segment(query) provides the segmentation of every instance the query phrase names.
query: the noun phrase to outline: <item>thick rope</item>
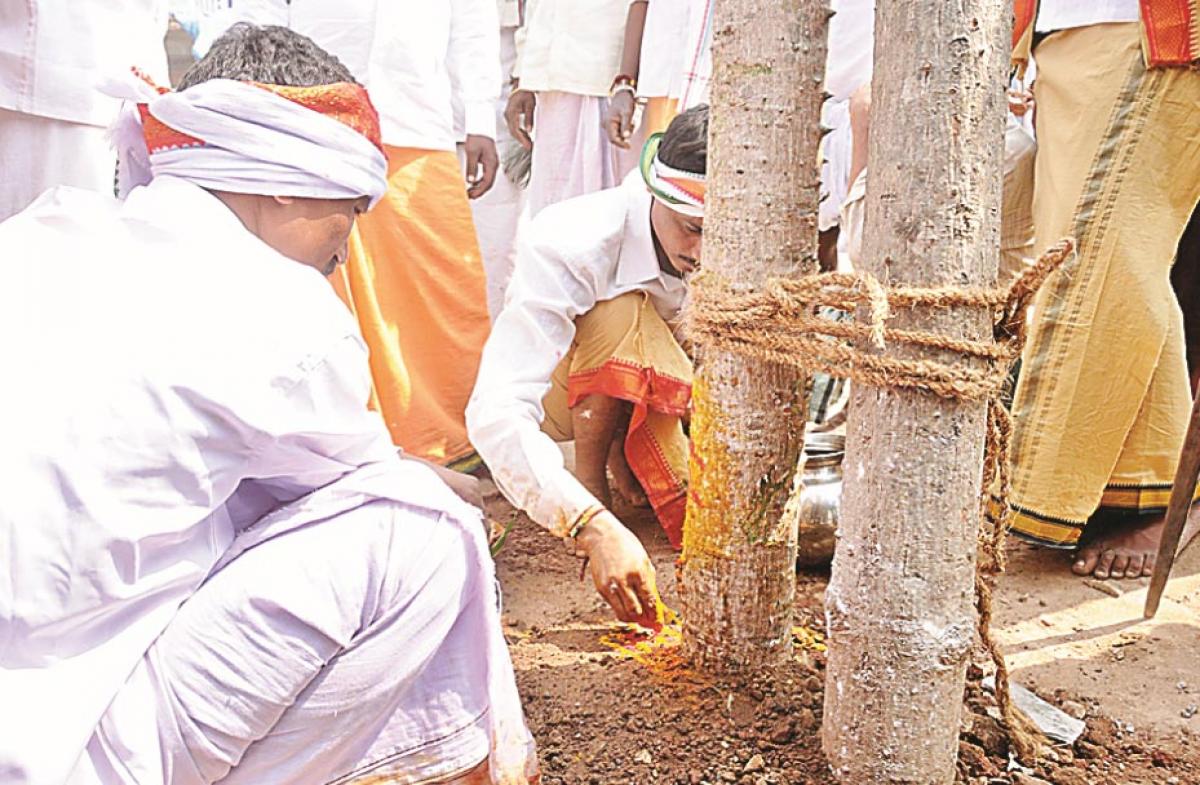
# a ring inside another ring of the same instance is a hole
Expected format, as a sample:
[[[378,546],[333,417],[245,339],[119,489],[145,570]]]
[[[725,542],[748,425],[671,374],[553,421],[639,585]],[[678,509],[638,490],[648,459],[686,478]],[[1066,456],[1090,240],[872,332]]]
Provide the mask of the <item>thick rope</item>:
[[[1000,398],[1013,362],[1019,357],[1026,340],[1026,313],[1041,285],[1073,254],[1074,240],[1064,239],[1052,246],[1006,288],[902,287],[887,289],[869,273],[833,273],[770,281],[761,292],[737,291],[709,273],[694,285],[687,316],[688,335],[706,346],[796,368],[807,373],[820,372],[874,387],[919,390],[954,400],[987,402],[988,407],[978,565],[975,590],[981,641],[995,664],[997,701],[1012,745],[1022,761],[1035,758],[1041,745],[1037,727],[1012,704],[1006,662],[992,631],[992,596],[996,580],[1005,567],[1004,541],[1007,530],[1011,418]],[[927,309],[984,308],[993,309],[993,334],[987,342],[956,338],[928,331],[891,328],[886,323],[897,309],[921,307]],[[897,346],[957,356],[952,360],[899,357],[884,351]],[[817,315],[820,305],[851,314],[852,321],[840,321]]]

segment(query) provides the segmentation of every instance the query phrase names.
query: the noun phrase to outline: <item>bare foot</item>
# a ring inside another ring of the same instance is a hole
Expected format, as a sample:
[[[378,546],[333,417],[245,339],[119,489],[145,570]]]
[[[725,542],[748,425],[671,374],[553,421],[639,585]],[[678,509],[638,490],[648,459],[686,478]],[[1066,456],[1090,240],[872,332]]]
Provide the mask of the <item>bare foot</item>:
[[[610,483],[613,490],[634,508],[644,508],[649,506],[648,498],[640,483],[632,472],[624,455],[624,438],[619,438],[614,440],[608,455],[607,466],[611,479]]]
[[[1072,569],[1075,574],[1103,579],[1133,579],[1152,575],[1164,525],[1164,514],[1150,515],[1104,515],[1088,525],[1092,531],[1085,532],[1085,540],[1079,547]],[[1193,506],[1189,513],[1180,546],[1185,547],[1200,529],[1200,508]]]

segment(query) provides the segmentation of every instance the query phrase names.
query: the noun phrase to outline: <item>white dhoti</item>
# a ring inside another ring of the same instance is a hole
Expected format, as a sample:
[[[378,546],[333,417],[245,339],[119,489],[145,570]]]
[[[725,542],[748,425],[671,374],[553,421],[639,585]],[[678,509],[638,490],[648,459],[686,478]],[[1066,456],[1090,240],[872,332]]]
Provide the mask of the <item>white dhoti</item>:
[[[102,127],[0,109],[0,181],[0,222],[24,209],[46,190],[59,185],[68,185],[112,194],[116,168],[116,155],[108,140],[106,130]]]
[[[613,187],[619,184],[637,164],[644,141],[644,129],[635,130],[629,149],[624,150],[612,144],[608,138],[604,125],[608,104],[608,98],[553,91],[537,92],[533,129],[534,142],[527,198],[529,217],[533,218],[543,207],[577,196]]]
[[[366,487],[353,475],[282,510],[239,536],[225,561],[187,601],[138,664],[105,713],[69,782],[189,785],[203,783],[347,783],[383,777],[391,784],[436,782],[462,774],[488,758],[492,739],[510,746],[499,755],[520,759],[529,751],[498,617],[494,577],[481,523],[364,492],[381,479],[369,478]],[[412,474],[383,473],[382,479],[413,481]],[[493,757],[493,771],[506,763]]]
[[[849,116],[849,99],[841,101],[827,100],[822,107],[822,126],[831,130],[822,139],[820,145],[820,199],[818,215],[818,229],[823,232],[839,225],[841,206],[845,203],[850,189],[849,174],[852,150],[852,138]]]
[[[515,263],[517,231],[525,205],[525,190],[518,186],[501,170],[497,174],[493,187],[482,196],[471,201],[471,209],[486,277],[487,303],[489,316],[493,322],[500,312]],[[510,92],[507,83],[507,75],[511,73],[516,59],[515,27],[502,27],[500,31],[501,53],[501,72],[506,75],[506,81],[496,108],[497,148],[502,160],[507,149],[516,143],[509,132],[504,117],[504,111]]]

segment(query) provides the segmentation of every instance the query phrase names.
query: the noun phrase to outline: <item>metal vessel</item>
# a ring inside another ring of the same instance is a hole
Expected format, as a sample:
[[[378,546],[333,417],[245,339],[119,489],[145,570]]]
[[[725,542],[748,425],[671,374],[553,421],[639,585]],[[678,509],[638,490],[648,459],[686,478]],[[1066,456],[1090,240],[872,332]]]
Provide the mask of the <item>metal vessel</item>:
[[[842,485],[845,436],[839,433],[815,432],[807,435],[803,453],[802,475],[803,483],[798,509],[799,531],[797,566],[807,568],[827,567],[831,562],[835,547]]]

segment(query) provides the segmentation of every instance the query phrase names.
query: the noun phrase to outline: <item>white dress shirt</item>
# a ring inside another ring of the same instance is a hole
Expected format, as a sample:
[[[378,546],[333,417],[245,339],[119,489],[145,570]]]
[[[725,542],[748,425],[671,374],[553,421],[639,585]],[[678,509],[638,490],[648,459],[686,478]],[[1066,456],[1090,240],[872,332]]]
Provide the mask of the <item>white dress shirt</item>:
[[[649,218],[652,199],[636,170],[620,186],[549,205],[531,222],[519,242],[516,265],[504,307],[485,346],[476,386],[466,412],[470,439],[490,469],[494,480],[509,500],[555,534],[564,536],[578,515],[599,502],[564,466],[561,451],[540,427],[545,414],[541,402],[550,388],[552,373],[570,349],[575,333],[574,319],[600,303],[630,292],[647,291],[657,312],[668,322],[678,317],[687,288],[681,279],[661,271],[654,248]]]
[[[6,283],[0,290],[0,361],[8,380],[0,392],[0,472],[5,488],[0,498],[0,603],[0,780],[38,785],[63,782],[103,712],[146,651],[234,541],[235,535],[268,512],[371,462],[387,460],[395,453],[379,415],[366,409],[370,381],[366,349],[350,314],[317,271],[282,256],[247,231],[235,215],[210,194],[183,180],[162,176],[120,204],[110,197],[64,187],[47,193],[27,210],[0,225],[0,258]]]
[[[96,88],[104,78],[127,74],[132,67],[138,67],[164,85],[167,81],[167,63],[164,42],[168,20],[167,0],[4,0],[0,5],[0,107],[28,114],[106,128],[115,117],[120,102],[99,93]]]
[[[467,134],[496,138],[494,107],[499,98],[500,74],[499,25],[495,0],[234,0],[231,7],[202,22],[202,34],[210,40],[239,20],[285,25],[307,36],[339,59],[368,90],[380,117],[383,142],[390,146],[451,151]],[[455,103],[461,104],[461,120],[456,123]]]
[[[631,0],[526,0],[524,24],[518,35],[518,60],[514,70],[523,89],[535,91],[557,91],[589,96],[607,96],[614,79],[620,72],[627,15]]]
[[[873,68],[875,1],[871,0],[833,0],[830,7],[835,13],[829,20],[827,56],[825,74],[825,91],[830,94],[829,102],[837,103],[848,100],[850,96],[858,87],[871,81]]]
[[[1041,0],[1038,6],[1037,19],[1035,25],[1035,32],[1047,32],[1106,23],[1135,22],[1139,20],[1139,0]]]
[[[499,23],[501,28],[514,28],[520,26],[520,7],[519,0],[496,0],[497,4],[497,11],[499,18]]]
[[[637,90],[640,97],[677,97],[681,91],[686,58],[685,54],[691,12],[702,13],[703,0],[649,0],[642,37]]]

